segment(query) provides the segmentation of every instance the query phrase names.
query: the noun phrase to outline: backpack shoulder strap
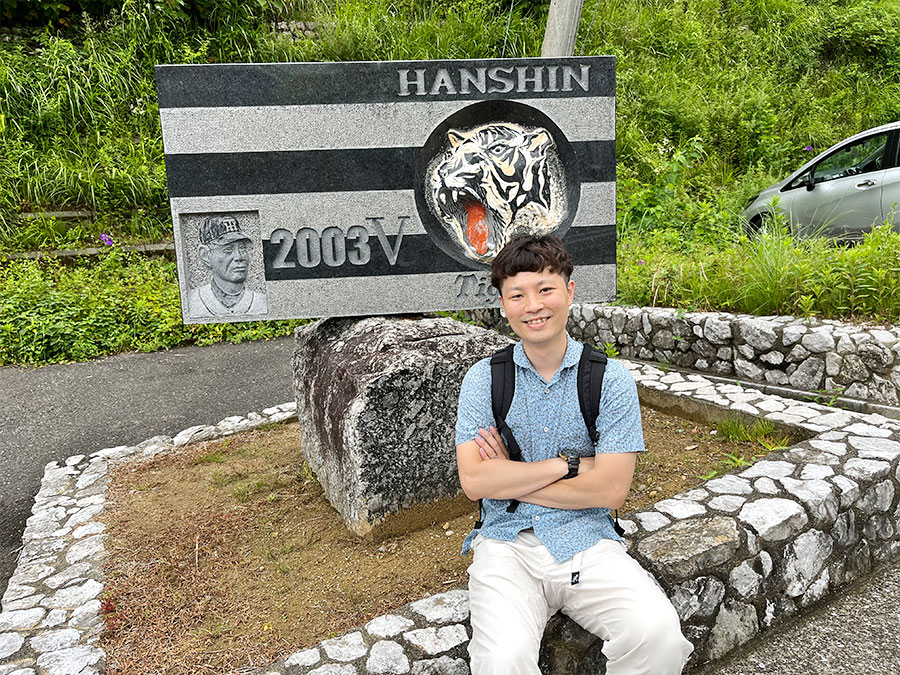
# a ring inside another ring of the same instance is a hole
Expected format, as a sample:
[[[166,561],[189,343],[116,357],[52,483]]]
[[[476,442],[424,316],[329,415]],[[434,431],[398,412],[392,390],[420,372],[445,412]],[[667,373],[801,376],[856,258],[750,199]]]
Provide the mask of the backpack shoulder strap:
[[[494,354],[491,359],[491,387],[492,411],[496,426],[506,444],[511,460],[518,461],[522,459],[521,450],[510,429],[506,422],[506,416],[511,406],[515,391],[515,365],[513,359],[513,344]]]
[[[492,355],[490,363],[491,373],[491,399],[492,413],[498,429],[506,439],[504,432],[506,430],[505,417],[510,407],[514,395],[515,383],[515,368],[513,360],[513,344]],[[474,527],[476,530],[482,527],[484,520],[483,500],[479,499],[479,518]]]
[[[495,353],[491,358],[491,402],[493,416],[498,427],[505,418],[510,408],[514,396],[515,386],[515,366],[513,360],[513,344]]]
[[[592,443],[596,443],[598,439],[596,424],[599,414],[600,401],[602,393],[602,385],[607,359],[606,354],[590,346],[585,344],[579,363],[577,385],[579,404],[584,421]]]
[[[577,387],[579,402],[583,418],[592,442],[597,443],[599,436],[595,425],[599,415],[599,409],[602,392],[602,383],[608,358],[605,353],[585,344],[579,363]],[[618,520],[617,508],[613,520],[613,526],[619,536],[623,536],[625,532]]]
[[[513,354],[514,344],[494,354],[491,359],[491,398],[492,410],[496,426],[504,441],[511,460],[522,461],[521,449],[506,422],[505,418],[511,406],[515,390],[515,365],[513,361]],[[507,508],[507,512],[515,512],[519,504],[518,500],[513,499]]]

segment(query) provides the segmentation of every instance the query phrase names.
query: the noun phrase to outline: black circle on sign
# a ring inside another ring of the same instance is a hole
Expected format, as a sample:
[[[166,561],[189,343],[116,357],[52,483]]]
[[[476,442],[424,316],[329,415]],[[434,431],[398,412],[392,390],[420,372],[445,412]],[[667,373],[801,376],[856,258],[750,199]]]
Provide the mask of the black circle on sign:
[[[560,173],[557,179],[562,182],[566,197],[566,208],[559,223],[550,233],[562,238],[573,221],[576,213],[580,196],[580,180],[573,150],[568,140],[553,120],[540,110],[514,101],[496,100],[479,102],[461,109],[448,117],[431,132],[420,153],[416,170],[415,197],[419,217],[431,239],[445,254],[475,270],[490,270],[490,264],[474,260],[454,241],[429,205],[426,190],[430,189],[429,183],[428,168],[438,154],[442,155],[449,144],[448,131],[452,129],[467,129],[491,123],[513,123],[525,127],[542,127],[552,136],[558,157]]]

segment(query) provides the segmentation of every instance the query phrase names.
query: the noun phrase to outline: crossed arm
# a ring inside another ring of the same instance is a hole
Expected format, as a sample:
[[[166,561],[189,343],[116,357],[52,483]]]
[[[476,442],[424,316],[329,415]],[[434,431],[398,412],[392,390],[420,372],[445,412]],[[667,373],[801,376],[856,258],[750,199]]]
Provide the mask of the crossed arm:
[[[543,506],[564,509],[580,509],[596,507],[619,508],[627,496],[632,481],[636,458],[633,452],[607,453],[581,458],[578,477],[561,480],[568,472],[567,462],[560,457],[536,462],[510,461],[504,442],[493,425],[489,430],[481,429],[475,439],[456,446],[457,461],[461,485],[466,495],[473,500],[484,498],[499,499],[514,499]]]

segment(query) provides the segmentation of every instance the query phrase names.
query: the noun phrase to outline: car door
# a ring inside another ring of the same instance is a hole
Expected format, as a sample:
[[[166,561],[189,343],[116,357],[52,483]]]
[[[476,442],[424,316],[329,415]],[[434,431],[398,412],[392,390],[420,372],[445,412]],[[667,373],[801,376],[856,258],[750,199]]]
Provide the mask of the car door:
[[[883,219],[882,204],[882,187],[887,172],[886,151],[892,132],[883,132],[847,143],[824,157],[808,172],[797,178],[787,187],[782,207],[797,230],[802,234],[857,238]]]
[[[894,160],[885,162],[887,167],[882,180],[882,220],[893,222],[894,230],[900,231],[900,132],[895,131],[894,136],[888,150],[888,160]]]

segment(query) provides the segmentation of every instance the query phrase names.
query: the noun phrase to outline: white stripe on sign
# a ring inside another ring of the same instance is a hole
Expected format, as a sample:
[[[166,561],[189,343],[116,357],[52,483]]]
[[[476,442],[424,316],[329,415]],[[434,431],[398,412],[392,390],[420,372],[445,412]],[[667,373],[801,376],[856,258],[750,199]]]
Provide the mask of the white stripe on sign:
[[[350,214],[364,214],[371,217],[385,217],[383,227],[386,235],[396,235],[399,229],[397,214],[410,216],[403,226],[406,234],[425,234],[425,229],[420,220],[413,190],[312,193],[293,193],[258,195],[238,195],[203,197],[183,197],[170,199],[173,221],[177,223],[179,214],[251,211],[259,211],[264,239],[272,231],[279,228],[294,229],[306,227],[321,231],[328,227],[337,226],[345,230],[352,225],[364,224]],[[573,227],[611,224],[615,223],[615,183],[586,183],[581,185],[581,193],[576,220]]]
[[[327,105],[170,108],[160,110],[165,154],[229,153],[397,147],[421,147],[436,126],[452,114],[475,101],[417,102]],[[539,109],[553,119],[570,142],[615,139],[615,99],[611,97],[530,99],[520,102]]]
[[[283,228],[293,230],[299,227],[307,227],[320,231],[335,225],[345,230],[350,226],[365,224],[365,217],[384,217],[383,231],[388,235],[395,235],[399,230],[397,215],[409,216],[403,228],[406,234],[425,234],[425,229],[420,220],[413,190],[392,191],[369,191],[216,196],[212,197],[182,197],[170,199],[173,217],[176,223],[178,214],[244,211],[258,211],[263,224],[261,233],[264,239],[275,229]]]

